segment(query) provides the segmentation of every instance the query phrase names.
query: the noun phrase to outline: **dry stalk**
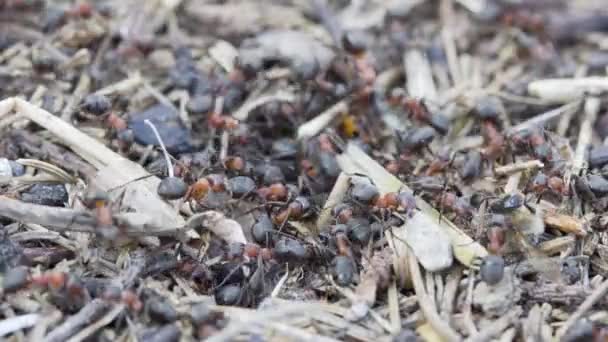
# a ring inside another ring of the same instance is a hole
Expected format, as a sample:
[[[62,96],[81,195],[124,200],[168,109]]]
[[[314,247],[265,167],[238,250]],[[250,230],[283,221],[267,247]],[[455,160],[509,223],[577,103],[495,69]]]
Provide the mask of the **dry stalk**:
[[[153,123],[146,119],[144,123],[150,127],[154,134],[162,150],[164,156],[168,171],[168,176],[172,178],[174,177],[174,170],[169,153],[168,152],[157,129]]]
[[[350,184],[350,176],[349,176],[343,172],[341,172],[336,181],[318,217],[315,225],[319,231],[323,231],[329,224],[332,218],[331,213],[332,209],[337,205],[342,202],[345,195],[349,188]]]
[[[103,88],[96,91],[95,94],[99,95],[103,95],[122,94],[128,93],[135,89],[141,85],[143,81],[143,79],[139,73],[134,73],[126,79],[113,84]]]
[[[406,52],[403,57],[403,62],[407,79],[407,83],[406,87],[409,95],[415,98],[429,101],[428,104],[434,107],[438,100],[437,92],[432,75],[432,71],[428,60],[422,52],[418,50],[413,49]]]
[[[530,160],[528,161],[518,162],[502,166],[495,169],[495,173],[498,175],[511,175],[509,174],[525,171],[529,171],[539,169],[544,167],[544,164],[539,160]]]
[[[86,339],[92,335],[97,331],[103,327],[111,323],[124,309],[124,305],[118,305],[111,310],[98,320],[80,331],[74,336],[67,340],[67,342],[78,342],[82,341]]]
[[[28,314],[7,318],[1,321],[0,322],[0,337],[13,333],[17,332],[35,325],[41,318],[39,314]]]
[[[579,98],[575,100],[555,109],[546,112],[533,117],[523,122],[511,127],[509,130],[509,133],[513,133],[536,127],[542,126],[546,123],[556,119],[561,116],[570,113],[578,111],[582,102]]]
[[[568,319],[560,328],[556,333],[556,336],[558,339],[562,337],[575,322],[577,321],[599,301],[608,293],[608,280],[606,280],[590,294],[570,316]]]
[[[510,311],[510,312],[496,320],[490,325],[482,330],[477,334],[473,337],[466,341],[473,342],[480,342],[489,341],[498,336],[506,329],[512,324],[516,323],[523,311],[520,307],[516,307]]]
[[[560,103],[564,103],[572,101],[581,97],[587,94],[593,94],[605,92],[608,90],[608,77],[590,77],[566,79],[549,79],[539,80],[532,82],[528,85],[528,92],[533,95],[545,100]]]
[[[290,103],[295,101],[295,96],[293,93],[285,91],[278,91],[276,94],[262,95],[258,97],[252,98],[239,107],[232,115],[235,119],[242,121],[246,120],[249,115],[249,113],[258,107],[270,102],[278,101],[281,102],[286,102]]]
[[[91,84],[91,80],[87,73],[83,73],[80,78],[74,92],[66,104],[62,112],[61,117],[64,121],[70,122],[75,109],[77,104],[89,91]]]
[[[590,97],[585,100],[584,107],[584,112],[585,114],[580,129],[572,167],[573,174],[579,174],[580,171],[586,168],[587,160],[586,152],[589,145],[590,145],[593,135],[593,126],[596,120],[600,108],[601,100],[597,97]]]
[[[303,124],[298,128],[297,135],[297,139],[300,140],[316,136],[319,133],[325,128],[340,115],[346,112],[349,104],[347,100],[341,100],[312,119]]]
[[[475,336],[478,332],[473,319],[472,312],[473,293],[474,283],[474,273],[472,269],[468,276],[467,281],[467,292],[464,306],[463,310],[464,318],[463,316],[464,323],[468,331],[470,337]]]
[[[412,276],[412,280],[421,310],[429,323],[438,334],[447,341],[459,341],[463,339],[440,317],[435,308],[432,300],[428,295],[425,289],[424,283],[417,260],[413,253],[409,253],[408,262]]]
[[[100,299],[94,299],[94,300],[85,305],[78,313],[68,318],[60,325],[53,330],[44,338],[44,342],[62,342],[74,335],[91,322],[104,314],[111,305]]]
[[[67,208],[54,207],[27,203],[1,196],[0,197],[0,215],[21,222],[39,224],[51,230],[60,232],[65,231],[70,231],[90,233],[96,233],[97,219],[92,212]],[[186,226],[170,227],[160,225],[156,225],[154,218],[142,213],[130,212],[116,213],[112,217],[116,223],[125,227],[124,233],[128,236],[134,237],[155,236],[174,236],[191,229],[190,225]]]

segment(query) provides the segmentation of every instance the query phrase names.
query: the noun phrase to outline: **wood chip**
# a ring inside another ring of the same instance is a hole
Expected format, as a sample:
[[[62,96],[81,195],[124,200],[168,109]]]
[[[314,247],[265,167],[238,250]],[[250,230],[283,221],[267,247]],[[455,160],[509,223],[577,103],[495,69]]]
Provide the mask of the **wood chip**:
[[[544,100],[551,101],[557,103],[566,103],[580,98],[587,94],[599,94],[608,91],[608,77],[595,76],[595,77],[576,78],[548,79],[533,81],[528,86],[528,91],[531,95],[536,96]]]
[[[586,224],[581,219],[568,215],[556,213],[548,210],[543,213],[543,220],[546,225],[557,229],[565,233],[572,233],[578,236],[583,236],[587,235]]]

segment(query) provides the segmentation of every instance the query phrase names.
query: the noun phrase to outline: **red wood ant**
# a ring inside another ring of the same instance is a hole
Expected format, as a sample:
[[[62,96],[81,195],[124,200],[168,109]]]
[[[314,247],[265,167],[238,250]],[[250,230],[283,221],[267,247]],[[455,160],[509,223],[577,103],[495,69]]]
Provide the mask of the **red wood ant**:
[[[418,121],[428,125],[434,128],[440,134],[444,135],[448,132],[450,123],[448,119],[443,115],[439,113],[431,113],[426,104],[424,100],[420,100],[412,98],[405,98],[402,102],[404,107],[408,112],[411,117]]]
[[[371,206],[375,210],[383,212],[392,210],[410,215],[412,215],[416,207],[415,199],[412,193],[404,191],[386,193],[381,195],[375,186],[366,182],[356,182],[352,187],[350,191],[350,195],[352,199],[359,203]]]
[[[540,160],[546,163],[551,163],[554,159],[554,153],[553,149],[545,137],[541,129],[534,128],[520,131],[514,133],[509,136],[509,139],[513,145],[516,151],[527,153]]]
[[[275,183],[265,187],[261,187],[257,190],[257,194],[263,199],[267,201],[284,201],[288,199],[289,195],[289,188],[282,183]]]
[[[505,138],[503,134],[499,131],[495,123],[491,121],[487,120],[482,123],[482,132],[486,145],[482,152],[483,157],[487,160],[492,162],[503,155],[505,151]]]
[[[75,276],[64,272],[48,272],[37,275],[30,275],[26,272],[19,277],[20,281],[12,285],[10,291],[16,291],[30,286],[34,286],[53,291],[65,291],[69,298],[76,300],[89,300],[90,296],[89,292],[83,282]],[[118,288],[112,287],[108,287],[100,297],[105,300],[120,302],[124,304],[130,309],[134,311],[140,311],[144,306],[139,298],[133,291],[127,290],[122,291]],[[15,269],[15,271],[21,273],[22,269]]]
[[[539,202],[544,194],[550,193],[555,194],[561,196],[568,196],[570,192],[564,181],[561,177],[553,176],[546,176],[544,173],[540,172],[532,179],[529,189],[538,195],[537,202]]]
[[[215,102],[215,106],[213,112],[210,113],[208,120],[209,127],[214,129],[233,130],[237,128],[239,124],[239,121],[235,119],[230,116],[222,115],[224,101],[223,97],[218,97]]]
[[[226,190],[226,184],[224,176],[220,174],[210,174],[206,176],[201,178],[189,187],[186,198],[190,199],[191,198],[199,201],[205,197],[209,191],[221,192]]]
[[[472,218],[474,213],[474,209],[467,201],[451,192],[444,192],[439,199],[440,212],[446,209],[456,214],[460,217],[467,219]]]
[[[289,218],[297,220],[305,217],[309,213],[311,208],[311,204],[307,197],[299,196],[294,199],[286,208],[280,211],[271,217],[275,225],[283,225]]]

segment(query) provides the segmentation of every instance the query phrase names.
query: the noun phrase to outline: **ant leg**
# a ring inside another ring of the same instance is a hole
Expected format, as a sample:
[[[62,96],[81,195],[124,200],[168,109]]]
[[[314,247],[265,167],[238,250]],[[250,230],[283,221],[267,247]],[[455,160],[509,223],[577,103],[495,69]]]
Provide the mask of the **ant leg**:
[[[288,206],[287,211],[287,216],[283,222],[281,224],[278,230],[278,232],[282,232],[283,229],[289,219],[291,215],[291,210]]]
[[[442,222],[443,212],[444,207],[442,202],[440,202],[440,206],[439,215],[438,223],[441,223]]]
[[[450,168],[452,167],[457,155],[459,154],[463,154],[466,152],[462,151],[454,151],[451,156],[447,166],[446,168]]]
[[[536,209],[530,205],[526,199],[524,199],[524,201],[523,205],[534,214],[535,212],[536,214]]]
[[[448,177],[444,178],[444,183],[440,199],[439,222],[440,224],[442,220],[444,207],[443,202],[443,198],[445,193],[447,189],[447,178]]]

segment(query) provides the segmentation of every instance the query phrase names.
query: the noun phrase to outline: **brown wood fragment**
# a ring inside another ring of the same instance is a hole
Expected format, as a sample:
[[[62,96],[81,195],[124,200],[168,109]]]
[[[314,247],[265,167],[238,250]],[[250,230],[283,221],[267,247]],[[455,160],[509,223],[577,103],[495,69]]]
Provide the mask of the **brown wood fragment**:
[[[546,225],[557,229],[565,233],[572,233],[578,236],[583,236],[587,235],[584,222],[579,219],[569,215],[561,214],[549,211],[546,211],[543,216],[543,220]]]

